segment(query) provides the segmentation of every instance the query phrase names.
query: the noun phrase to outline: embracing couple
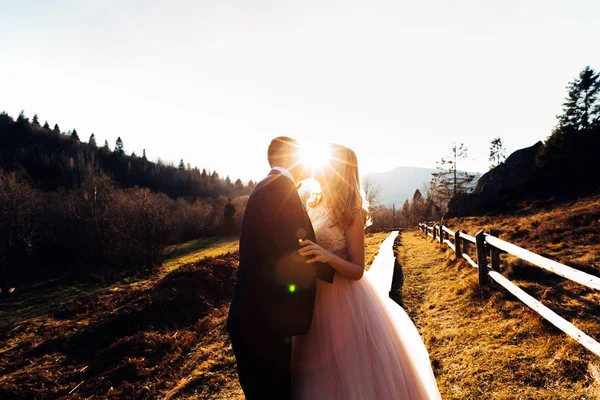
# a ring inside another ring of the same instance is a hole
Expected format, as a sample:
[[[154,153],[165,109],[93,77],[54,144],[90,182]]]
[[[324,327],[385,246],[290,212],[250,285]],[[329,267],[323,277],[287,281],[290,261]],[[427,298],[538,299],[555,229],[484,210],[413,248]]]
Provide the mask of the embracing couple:
[[[400,319],[391,311],[365,274],[364,233],[368,218],[366,202],[362,195],[356,155],[350,148],[330,144],[331,158],[326,168],[311,172],[301,161],[299,144],[291,138],[279,137],[272,141],[268,150],[268,160],[272,169],[268,176],[256,185],[248,201],[243,219],[240,241],[240,261],[236,289],[229,314],[227,326],[236,358],[240,383],[247,399],[307,399],[381,400],[394,399],[436,399],[440,396],[424,345],[408,317]],[[305,208],[297,191],[297,183],[311,177],[320,183],[321,194],[312,198]]]

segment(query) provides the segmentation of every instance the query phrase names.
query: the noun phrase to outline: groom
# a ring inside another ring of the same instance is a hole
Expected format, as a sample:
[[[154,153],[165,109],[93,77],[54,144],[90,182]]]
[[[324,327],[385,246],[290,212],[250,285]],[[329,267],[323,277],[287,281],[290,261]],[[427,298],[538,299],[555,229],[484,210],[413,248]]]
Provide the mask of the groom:
[[[298,254],[299,244],[304,240],[316,241],[313,228],[297,191],[296,183],[309,177],[308,171],[301,163],[298,143],[291,138],[280,137],[273,139],[268,149],[268,160],[272,170],[266,178],[256,185],[248,200],[243,218],[240,241],[240,259],[236,288],[229,313],[227,325],[237,362],[240,383],[247,399],[289,399],[291,395],[291,336],[307,334],[311,324],[316,290],[316,278],[333,283],[333,269],[324,263],[305,264],[305,259]]]

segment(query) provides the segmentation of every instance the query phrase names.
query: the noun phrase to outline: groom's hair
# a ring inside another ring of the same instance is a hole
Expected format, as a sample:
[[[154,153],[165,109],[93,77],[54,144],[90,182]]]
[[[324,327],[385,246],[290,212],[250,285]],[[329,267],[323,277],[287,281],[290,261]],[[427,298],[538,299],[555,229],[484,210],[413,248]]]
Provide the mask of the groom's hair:
[[[268,148],[268,160],[271,167],[278,166],[281,162],[281,160],[286,158],[290,156],[289,152],[286,151],[291,146],[298,146],[297,141],[289,137],[281,136],[282,137],[277,137],[272,140]]]

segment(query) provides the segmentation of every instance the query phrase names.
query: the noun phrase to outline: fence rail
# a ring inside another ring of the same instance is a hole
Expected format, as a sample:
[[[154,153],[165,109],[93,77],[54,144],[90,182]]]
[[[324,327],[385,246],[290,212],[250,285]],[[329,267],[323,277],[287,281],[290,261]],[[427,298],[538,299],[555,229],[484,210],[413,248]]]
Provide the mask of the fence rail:
[[[525,304],[559,329],[596,355],[600,357],[600,343],[589,336],[537,300],[499,273],[500,269],[500,253],[507,253],[517,257],[535,266],[595,290],[600,290],[600,278],[557,262],[500,239],[481,230],[474,237],[461,230],[453,231],[443,225],[428,226],[427,223],[419,223],[419,230],[441,245],[445,244],[455,252],[457,259],[464,259],[472,266],[478,270],[478,277],[480,285],[488,285],[490,279],[511,293]],[[475,261],[470,257],[468,253],[473,244],[476,252]],[[488,256],[489,256],[492,264],[488,266]]]

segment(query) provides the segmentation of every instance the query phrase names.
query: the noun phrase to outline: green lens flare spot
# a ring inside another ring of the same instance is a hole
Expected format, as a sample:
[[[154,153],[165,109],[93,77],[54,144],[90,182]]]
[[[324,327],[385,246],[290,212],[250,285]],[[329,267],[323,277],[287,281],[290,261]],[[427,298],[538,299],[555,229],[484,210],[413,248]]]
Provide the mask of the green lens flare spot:
[[[296,290],[296,285],[294,284],[290,284],[288,287],[288,292],[290,293],[294,293]]]

